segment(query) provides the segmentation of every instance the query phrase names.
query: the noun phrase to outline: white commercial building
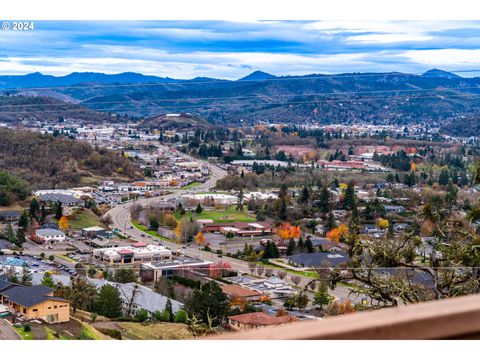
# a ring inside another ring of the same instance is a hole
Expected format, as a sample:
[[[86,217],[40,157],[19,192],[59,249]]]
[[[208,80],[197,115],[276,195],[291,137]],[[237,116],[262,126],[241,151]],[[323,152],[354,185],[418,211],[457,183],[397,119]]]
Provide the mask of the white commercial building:
[[[172,251],[163,246],[150,244],[148,245],[141,243],[135,243],[129,246],[94,249],[93,254],[94,258],[113,264],[130,264],[148,262],[168,259],[172,259]]]

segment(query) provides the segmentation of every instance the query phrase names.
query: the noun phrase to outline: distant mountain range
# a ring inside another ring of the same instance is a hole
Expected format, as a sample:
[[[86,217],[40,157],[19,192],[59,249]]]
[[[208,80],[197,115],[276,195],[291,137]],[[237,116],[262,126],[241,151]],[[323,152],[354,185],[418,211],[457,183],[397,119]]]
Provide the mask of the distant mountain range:
[[[301,76],[277,76],[260,71],[256,71],[238,80],[226,80],[201,77],[185,80],[131,73],[112,74],[92,73],[75,73],[58,77],[36,73],[20,76],[0,76],[0,91],[14,95],[37,96],[54,98],[58,101],[75,103],[97,111],[147,118],[156,118],[167,113],[189,113],[206,119],[211,123],[231,125],[240,124],[252,124],[260,122],[317,123],[348,123],[367,122],[381,124],[402,124],[421,123],[448,128],[451,133],[472,135],[474,131],[453,125],[460,119],[477,119],[480,108],[480,78],[466,78],[438,69],[432,69],[421,75],[406,74],[397,72],[379,73],[312,74]],[[0,122],[4,113],[0,107]]]
[[[0,89],[5,90],[52,87],[110,85],[119,84],[150,84],[181,83],[189,83],[210,81],[215,82],[224,82],[228,80],[203,77],[198,77],[191,79],[176,79],[168,77],[161,77],[131,72],[127,72],[116,74],[110,74],[91,72],[76,72],[63,76],[46,75],[38,72],[22,75],[0,75]],[[328,77],[360,76],[363,74],[346,74],[328,75],[316,74],[300,76],[288,76],[280,77],[261,71],[257,70],[246,76],[236,81],[259,81],[283,78],[283,79],[306,78],[314,76],[319,76]],[[453,73],[437,69],[431,69],[420,76],[427,78],[461,79],[461,77]],[[400,75],[411,76],[416,76],[414,75],[396,73]],[[378,73],[379,77],[383,73]]]

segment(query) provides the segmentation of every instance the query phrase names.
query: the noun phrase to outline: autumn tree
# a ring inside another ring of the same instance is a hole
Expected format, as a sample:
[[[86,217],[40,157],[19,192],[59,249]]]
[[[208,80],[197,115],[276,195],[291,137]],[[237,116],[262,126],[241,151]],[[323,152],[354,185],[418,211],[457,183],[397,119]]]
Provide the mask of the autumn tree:
[[[196,236],[195,239],[196,243],[199,245],[203,245],[205,241],[203,234],[201,231],[199,231]]]
[[[284,223],[277,229],[277,234],[280,238],[284,240],[288,240],[298,238],[300,237],[300,227],[298,226],[293,226],[289,223]]]
[[[387,219],[379,218],[378,218],[376,222],[377,226],[381,229],[383,230],[388,229],[390,224],[388,220]]]
[[[66,216],[62,216],[59,220],[58,224],[60,229],[63,230],[67,230],[69,227],[68,218]]]

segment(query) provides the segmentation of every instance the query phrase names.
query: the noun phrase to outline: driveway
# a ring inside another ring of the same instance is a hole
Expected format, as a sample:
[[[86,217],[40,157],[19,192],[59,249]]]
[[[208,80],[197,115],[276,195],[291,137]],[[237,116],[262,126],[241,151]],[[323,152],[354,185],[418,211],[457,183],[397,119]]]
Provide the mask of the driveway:
[[[20,338],[16,331],[3,319],[0,319],[0,340],[19,340]]]

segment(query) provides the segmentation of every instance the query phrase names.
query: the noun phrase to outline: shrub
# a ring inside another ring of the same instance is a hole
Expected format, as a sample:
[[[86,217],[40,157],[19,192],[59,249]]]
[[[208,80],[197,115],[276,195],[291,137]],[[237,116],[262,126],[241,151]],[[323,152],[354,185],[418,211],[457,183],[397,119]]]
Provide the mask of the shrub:
[[[122,334],[120,330],[116,329],[99,328],[98,330],[104,334],[114,339],[121,340],[122,340]]]
[[[24,325],[23,330],[26,332],[30,332],[31,330],[31,328],[30,323],[29,325],[28,323]]]
[[[175,315],[175,317],[174,321],[177,323],[187,323],[188,319],[188,316],[186,311],[182,309],[179,309]]]
[[[144,309],[139,309],[135,315],[135,320],[139,322],[144,322],[148,320],[149,316],[149,315],[148,311]]]
[[[80,335],[80,340],[94,340],[94,339],[89,333],[87,329],[82,329]]]

